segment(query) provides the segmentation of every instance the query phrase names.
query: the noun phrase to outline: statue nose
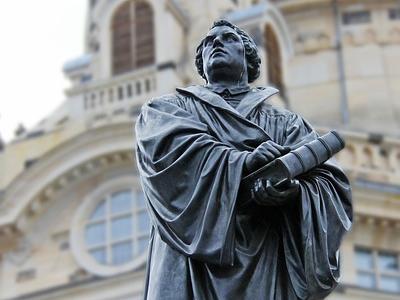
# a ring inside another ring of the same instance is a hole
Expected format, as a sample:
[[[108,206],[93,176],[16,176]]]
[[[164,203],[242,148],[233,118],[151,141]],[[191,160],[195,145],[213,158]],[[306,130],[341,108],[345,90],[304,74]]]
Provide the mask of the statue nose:
[[[219,46],[223,46],[223,44],[221,40],[220,41],[220,37],[216,37],[213,42],[213,47]]]

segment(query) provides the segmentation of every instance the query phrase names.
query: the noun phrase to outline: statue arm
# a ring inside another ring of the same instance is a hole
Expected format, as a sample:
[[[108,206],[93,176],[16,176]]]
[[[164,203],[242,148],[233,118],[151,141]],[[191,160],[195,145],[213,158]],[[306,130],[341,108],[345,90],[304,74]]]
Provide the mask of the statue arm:
[[[332,159],[298,177],[300,188],[298,196],[290,203],[290,207],[283,207],[279,208],[281,219],[282,239],[288,271],[297,294],[317,299],[326,297],[336,286],[340,277],[339,248],[344,234],[350,230],[352,222],[352,213],[351,190],[350,184],[346,176],[338,165]],[[297,148],[307,142],[317,137],[316,133],[307,122],[294,114],[292,121],[287,129],[286,143],[293,148]]]
[[[259,169],[255,172],[244,178],[244,181],[251,183],[250,187],[253,197],[258,204],[265,205],[281,205],[296,197],[299,190],[300,184],[296,177],[307,173],[313,169],[321,165],[335,154],[344,148],[345,143],[341,136],[335,131],[331,131],[326,134],[291,151],[286,154],[276,158],[265,166]]]
[[[239,151],[217,140],[208,133],[208,128],[187,111],[175,103],[161,100],[153,101],[144,107],[136,125],[137,145],[137,161],[141,177],[142,186],[148,205],[152,222],[154,227],[164,242],[177,251],[189,257],[209,263],[224,265],[233,265],[235,239],[234,222],[236,200],[246,158],[249,153],[244,151]]]

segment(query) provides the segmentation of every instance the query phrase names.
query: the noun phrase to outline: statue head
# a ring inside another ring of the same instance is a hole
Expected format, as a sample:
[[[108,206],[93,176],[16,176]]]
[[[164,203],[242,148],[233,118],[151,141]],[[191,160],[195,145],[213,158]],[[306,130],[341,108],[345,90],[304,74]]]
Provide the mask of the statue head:
[[[225,20],[220,20],[215,22],[206,36],[200,43],[196,51],[195,63],[199,74],[208,82],[211,75],[216,72],[220,72],[222,76],[239,76],[239,79],[247,78],[247,84],[254,81],[260,76],[260,67],[261,61],[256,44],[248,34],[240,28]]]

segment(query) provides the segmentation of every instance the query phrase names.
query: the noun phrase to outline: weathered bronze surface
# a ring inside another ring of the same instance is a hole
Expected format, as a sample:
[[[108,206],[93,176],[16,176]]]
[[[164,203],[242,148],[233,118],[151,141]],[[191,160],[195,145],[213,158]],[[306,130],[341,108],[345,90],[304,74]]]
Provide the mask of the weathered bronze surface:
[[[259,77],[260,63],[256,45],[245,32],[225,21],[217,21],[197,48],[196,63],[199,73],[206,81],[205,85],[177,89],[176,93],[153,99],[144,105],[136,125],[137,161],[152,225],[145,295],[147,299],[322,299],[337,286],[340,273],[338,249],[344,234],[350,229],[352,221],[351,189],[348,180],[340,168],[331,159],[323,163],[310,161],[310,155],[318,155],[319,148],[305,152],[299,147],[316,140],[318,136],[309,123],[293,112],[272,106],[268,99],[279,92],[273,88],[252,88],[248,85]],[[270,175],[275,171],[256,171],[290,152],[308,168],[287,164],[287,173],[295,176],[277,182]],[[325,159],[334,153],[320,151]]]

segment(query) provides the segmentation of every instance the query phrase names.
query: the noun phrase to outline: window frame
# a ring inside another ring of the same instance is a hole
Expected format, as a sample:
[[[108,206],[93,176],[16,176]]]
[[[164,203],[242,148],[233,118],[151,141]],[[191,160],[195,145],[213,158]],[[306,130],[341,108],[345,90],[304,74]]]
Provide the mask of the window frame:
[[[341,13],[341,22],[342,26],[359,26],[371,24],[373,22],[373,18],[372,11],[368,9],[360,9],[358,10],[346,10]]]
[[[387,14],[389,20],[392,21],[400,21],[400,7],[398,6],[396,7],[392,7],[388,9]]]
[[[125,272],[136,270],[144,266],[146,262],[148,251],[144,249],[143,253],[133,257],[131,261],[127,263],[118,265],[108,264],[102,264],[96,261],[92,254],[90,253],[86,244],[85,235],[86,226],[90,223],[89,219],[91,215],[100,203],[113,194],[123,191],[129,190],[137,192],[141,192],[142,190],[139,183],[139,177],[132,175],[127,175],[127,176],[115,178],[105,182],[86,196],[77,210],[72,221],[70,235],[70,240],[72,253],[77,263],[87,271],[93,274],[106,277],[111,276]],[[149,228],[148,237],[150,240],[150,230]],[[107,243],[106,247],[111,247],[111,242],[109,246]],[[134,242],[138,243],[136,237]],[[136,215],[129,214],[133,217]]]
[[[382,283],[381,285],[382,277],[384,276],[396,278],[400,281],[400,253],[393,250],[387,250],[370,248],[362,246],[354,246],[355,269],[355,273],[356,285],[362,288],[368,289],[397,294],[400,294],[400,290],[397,292],[382,288]],[[398,270],[396,271],[381,270],[379,264],[379,259],[381,254],[386,254],[395,255],[397,259],[397,264]],[[356,263],[357,259],[357,255],[358,251],[366,251],[370,253],[372,260],[372,269],[366,269],[368,268],[363,269],[359,268]],[[363,286],[358,283],[358,277],[360,273],[364,274],[368,274],[373,276],[375,281],[375,286],[369,287]]]
[[[110,26],[110,44],[111,72],[112,76],[118,76],[143,68],[156,64],[156,46],[155,13],[154,8],[151,2],[144,0],[126,0],[117,6],[111,15]],[[127,18],[126,22],[117,19],[120,16]]]

